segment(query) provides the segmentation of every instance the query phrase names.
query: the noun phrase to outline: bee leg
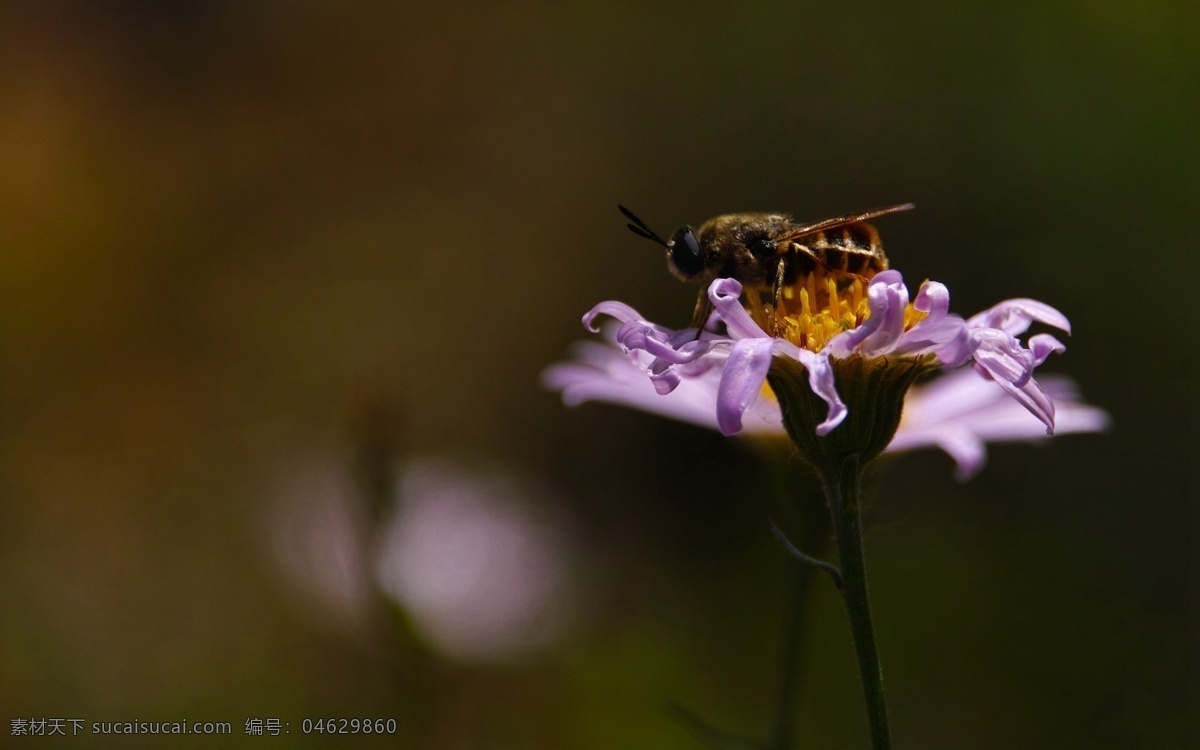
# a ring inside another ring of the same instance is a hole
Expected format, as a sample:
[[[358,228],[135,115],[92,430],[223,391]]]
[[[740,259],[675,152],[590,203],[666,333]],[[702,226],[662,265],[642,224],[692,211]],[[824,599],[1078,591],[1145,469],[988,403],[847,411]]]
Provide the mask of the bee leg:
[[[706,287],[701,289],[698,295],[696,304],[691,322],[689,327],[696,328],[695,339],[699,339],[701,333],[704,329],[714,309],[707,293],[708,289]]]
[[[783,291],[785,286],[786,264],[786,259],[781,257],[778,262],[773,286],[771,324],[772,329],[770,332],[773,337],[778,337],[780,333],[779,328],[779,322],[783,319],[784,313],[782,306],[783,300]]]

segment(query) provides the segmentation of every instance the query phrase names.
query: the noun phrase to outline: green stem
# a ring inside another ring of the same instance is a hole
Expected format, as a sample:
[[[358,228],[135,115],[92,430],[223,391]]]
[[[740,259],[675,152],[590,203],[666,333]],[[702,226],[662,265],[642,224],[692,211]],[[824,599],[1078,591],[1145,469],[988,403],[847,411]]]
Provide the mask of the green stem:
[[[888,750],[891,745],[880,663],[870,611],[862,541],[860,498],[862,472],[858,457],[853,454],[842,463],[840,473],[833,470],[822,472],[831,512],[843,583],[842,592],[855,645],[868,716],[872,750]]]

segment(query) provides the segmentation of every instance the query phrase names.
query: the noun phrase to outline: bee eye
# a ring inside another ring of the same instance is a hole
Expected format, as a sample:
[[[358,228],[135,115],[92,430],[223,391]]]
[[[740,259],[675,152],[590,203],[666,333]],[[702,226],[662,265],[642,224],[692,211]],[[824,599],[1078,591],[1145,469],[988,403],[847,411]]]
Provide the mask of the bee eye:
[[[693,277],[698,275],[704,270],[700,247],[694,233],[690,227],[685,226],[676,231],[668,245],[668,259],[674,270],[683,277]]]

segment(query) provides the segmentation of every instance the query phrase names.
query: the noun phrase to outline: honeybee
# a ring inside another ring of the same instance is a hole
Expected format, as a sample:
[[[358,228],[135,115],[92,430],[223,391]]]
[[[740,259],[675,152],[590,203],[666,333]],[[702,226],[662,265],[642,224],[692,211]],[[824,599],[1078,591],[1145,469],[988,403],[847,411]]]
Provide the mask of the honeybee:
[[[834,217],[810,223],[798,223],[786,214],[750,213],[721,215],[708,220],[696,230],[686,225],[675,231],[670,240],[664,240],[624,206],[617,206],[631,223],[627,225],[631,232],[665,247],[670,271],[681,280],[703,282],[691,326],[699,328],[705,324],[712,307],[707,295],[707,285],[716,278],[735,278],[745,286],[770,291],[777,308],[785,287],[818,270],[835,277],[866,279],[889,267],[878,232],[866,221],[888,214],[915,208],[908,203]]]

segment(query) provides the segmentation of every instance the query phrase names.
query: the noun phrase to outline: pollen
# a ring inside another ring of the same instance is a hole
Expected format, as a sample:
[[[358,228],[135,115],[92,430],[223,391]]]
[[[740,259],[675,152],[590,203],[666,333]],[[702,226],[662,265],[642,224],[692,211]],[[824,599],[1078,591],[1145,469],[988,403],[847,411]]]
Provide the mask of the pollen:
[[[751,312],[761,324],[766,323],[775,335],[814,352],[822,350],[835,335],[859,327],[870,315],[867,289],[868,279],[820,273],[812,273],[800,278],[780,294],[778,309],[774,308],[770,295],[747,294],[747,302]],[[918,311],[910,304],[905,312],[905,330],[909,329],[928,314]]]

